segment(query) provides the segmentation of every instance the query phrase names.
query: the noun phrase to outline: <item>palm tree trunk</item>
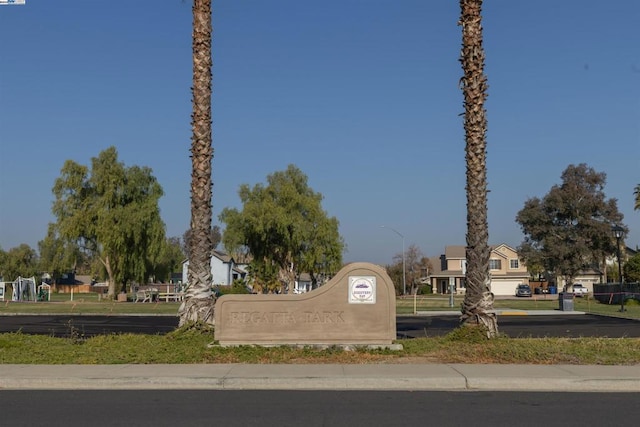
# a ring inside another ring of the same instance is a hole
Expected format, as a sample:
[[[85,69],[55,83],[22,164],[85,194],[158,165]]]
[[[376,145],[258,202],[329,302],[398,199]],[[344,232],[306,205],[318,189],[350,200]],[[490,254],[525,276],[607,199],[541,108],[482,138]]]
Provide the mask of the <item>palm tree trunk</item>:
[[[193,322],[208,324],[214,324],[214,310],[215,298],[211,290],[212,280],[210,263],[213,246],[211,239],[212,197],[212,161],[213,157],[211,121],[211,101],[212,57],[211,53],[212,33],[211,0],[193,0],[193,30],[192,39],[193,61],[192,114],[192,140],[191,147],[192,169],[191,192],[191,238],[189,244],[189,253],[188,282],[184,300],[178,312],[180,326]]]
[[[466,293],[462,307],[461,324],[468,326],[477,326],[485,328],[488,336],[492,337],[497,335],[497,316],[490,312],[493,308],[493,295],[490,289],[489,265],[490,251],[488,244],[487,199],[486,158],[486,136],[487,122],[484,104],[486,98],[487,80],[484,74],[484,56],[481,17],[482,0],[460,0],[461,16],[459,24],[462,28],[462,43],[461,62],[464,74],[461,80],[465,111],[464,122],[466,146],[466,184],[467,212],[466,257],[467,261],[466,284]]]

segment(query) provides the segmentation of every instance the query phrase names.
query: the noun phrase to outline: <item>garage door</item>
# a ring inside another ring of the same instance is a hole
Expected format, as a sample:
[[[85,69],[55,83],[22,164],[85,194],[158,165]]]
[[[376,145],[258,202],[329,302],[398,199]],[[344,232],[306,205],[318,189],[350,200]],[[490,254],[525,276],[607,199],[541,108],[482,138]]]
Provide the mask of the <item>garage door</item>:
[[[491,283],[491,290],[494,295],[507,296],[514,296],[516,287],[518,284],[523,283],[522,281],[512,280],[497,280],[493,279]]]

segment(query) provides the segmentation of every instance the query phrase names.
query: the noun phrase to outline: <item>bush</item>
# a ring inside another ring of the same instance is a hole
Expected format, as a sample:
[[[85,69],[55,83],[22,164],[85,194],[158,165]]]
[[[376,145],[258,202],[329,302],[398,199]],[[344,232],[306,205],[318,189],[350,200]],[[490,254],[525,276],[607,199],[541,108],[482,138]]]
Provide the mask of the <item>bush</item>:
[[[483,325],[466,324],[458,327],[446,335],[445,334],[444,340],[452,342],[462,342],[472,344],[476,344],[488,341],[487,330]]]
[[[431,294],[433,293],[433,288],[431,284],[426,284],[418,287],[417,292],[418,295],[422,295]]]
[[[251,291],[249,290],[244,282],[240,280],[235,280],[231,286],[214,286],[212,290],[216,296],[219,296],[227,294],[251,294]]]

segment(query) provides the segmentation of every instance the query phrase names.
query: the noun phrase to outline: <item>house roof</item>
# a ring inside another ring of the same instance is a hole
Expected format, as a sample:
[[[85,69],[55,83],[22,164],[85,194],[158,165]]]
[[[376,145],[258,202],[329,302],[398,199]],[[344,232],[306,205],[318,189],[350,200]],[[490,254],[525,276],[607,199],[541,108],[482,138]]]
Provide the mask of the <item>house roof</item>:
[[[446,246],[444,256],[445,254],[446,259],[466,259],[466,246],[462,245],[452,245],[450,246]],[[502,247],[506,248],[516,253],[517,253],[517,250],[506,244],[502,243],[497,245],[489,245],[489,249],[502,257],[508,256],[496,250]],[[436,260],[440,260],[438,256]],[[430,259],[434,261],[434,258]]]
[[[242,275],[247,274],[247,270],[246,272],[244,269],[236,267],[235,268],[234,266],[232,270],[237,273]]]
[[[499,248],[504,247],[512,251],[517,253],[517,250],[514,248],[504,243],[500,243],[502,244],[494,245],[490,245],[490,249],[492,250],[496,250]]]
[[[507,255],[501,252],[497,251],[496,251],[492,249],[490,254],[490,258],[493,256],[498,256],[503,259],[507,259]]]
[[[455,258],[464,259],[466,256],[466,247],[461,245],[459,246],[446,246],[445,249],[445,257],[448,259],[457,259]]]
[[[451,276],[456,276],[465,277],[461,270],[446,270],[446,259],[461,259],[461,257],[454,256],[450,258],[445,255],[435,257],[429,258],[430,263],[432,267],[432,270],[430,274],[431,277],[444,276],[446,277]],[[457,246],[455,247],[447,247],[447,249],[454,248],[453,251],[454,255],[459,253],[459,248],[465,248],[462,246]]]
[[[232,262],[233,260],[233,258],[229,255],[225,253],[215,250],[213,252],[213,256],[217,257],[217,258],[226,263]]]
[[[239,252],[235,254],[235,258],[234,259],[237,265],[238,264],[249,264],[252,260],[253,258],[251,254],[240,252]]]
[[[308,273],[300,273],[298,279],[299,282],[311,282],[311,275]]]
[[[493,275],[491,276],[493,280],[507,279],[514,278],[519,278],[523,277],[525,278],[529,277],[529,273],[525,271],[526,272],[508,272],[498,275]]]
[[[430,277],[465,277],[461,270],[445,270],[447,271],[443,271],[436,273],[431,274]]]
[[[437,274],[441,272],[442,270],[441,259],[442,258],[439,256],[428,258],[431,265],[431,275]]]
[[[235,263],[234,259],[229,255],[220,251],[214,250],[212,254],[212,255],[220,260],[224,263]],[[186,259],[181,263],[184,264],[190,262],[188,261],[190,260]]]

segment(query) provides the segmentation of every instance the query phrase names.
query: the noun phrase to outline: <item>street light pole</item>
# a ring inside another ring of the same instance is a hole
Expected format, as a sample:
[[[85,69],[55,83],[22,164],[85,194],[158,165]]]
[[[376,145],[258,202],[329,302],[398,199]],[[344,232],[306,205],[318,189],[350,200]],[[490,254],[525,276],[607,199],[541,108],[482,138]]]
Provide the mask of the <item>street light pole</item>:
[[[620,312],[625,312],[624,303],[624,299],[625,295],[623,292],[623,284],[622,267],[621,260],[620,241],[624,233],[624,229],[618,225],[614,225],[616,226],[612,226],[612,231],[616,239],[617,256],[618,264],[618,269],[620,285],[620,291],[621,305]]]
[[[406,270],[405,261],[405,239],[403,235],[401,233],[394,229],[394,228],[382,225],[381,228],[387,228],[391,230],[395,233],[402,238],[402,259],[403,267],[402,265],[403,283],[403,295],[406,295],[406,279],[405,268]]]

